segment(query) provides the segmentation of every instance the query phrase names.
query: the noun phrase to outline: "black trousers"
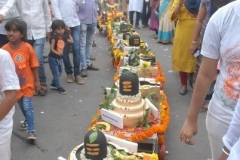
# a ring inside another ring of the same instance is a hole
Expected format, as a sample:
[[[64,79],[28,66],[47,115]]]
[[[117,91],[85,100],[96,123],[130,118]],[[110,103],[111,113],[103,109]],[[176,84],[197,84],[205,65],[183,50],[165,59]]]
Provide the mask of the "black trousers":
[[[129,16],[130,22],[133,26],[134,19],[133,21],[134,13],[135,12],[136,12],[136,18],[135,23],[135,27],[138,27],[139,25],[140,18],[141,14],[140,12],[134,11],[129,11]]]
[[[141,15],[142,25],[148,26],[148,22],[151,15],[151,10],[150,3],[149,2],[145,2],[145,0],[144,0],[143,5],[143,10]]]

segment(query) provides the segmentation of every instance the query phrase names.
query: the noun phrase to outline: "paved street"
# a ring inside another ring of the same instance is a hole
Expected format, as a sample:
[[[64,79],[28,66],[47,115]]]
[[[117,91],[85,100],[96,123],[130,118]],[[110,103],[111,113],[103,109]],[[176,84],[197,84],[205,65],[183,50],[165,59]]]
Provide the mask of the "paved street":
[[[65,82],[66,73],[63,73],[62,78],[63,85],[67,92],[67,95],[61,95],[57,92],[49,89],[47,96],[43,97],[38,96],[34,97],[35,115],[37,134],[37,140],[35,144],[30,144],[26,142],[26,133],[19,130],[20,122],[24,119],[17,105],[16,106],[16,112],[14,118],[14,129],[12,139],[12,160],[56,160],[60,156],[67,158],[71,150],[77,145],[83,142],[83,139],[91,120],[91,116],[95,113],[99,105],[103,99],[101,86],[112,86],[114,71],[111,61],[112,58],[109,51],[110,46],[107,38],[97,32],[95,40],[96,38],[97,47],[93,48],[93,54],[96,58],[96,60],[92,62],[101,69],[98,71],[88,71],[88,76],[85,80],[85,85],[79,85],[75,83],[70,84]],[[166,160],[205,160],[210,157],[210,154],[205,124],[205,119],[206,113],[200,113],[199,118],[199,126],[198,135],[195,137],[196,145],[190,146],[183,144],[178,138],[180,129],[185,119],[191,96],[191,89],[186,96],[179,95],[178,92],[180,85],[179,74],[171,70],[171,53],[172,45],[164,45],[156,43],[153,38],[153,32],[147,29],[142,29],[138,31],[143,39],[147,42],[149,46],[156,54],[157,60],[159,60],[164,71],[166,79],[166,83],[164,87],[169,102],[171,115],[170,122],[166,136],[166,146],[169,153],[166,157]],[[48,63],[45,63],[45,67],[47,72],[47,80],[49,86],[52,79]],[[48,55],[49,49],[47,46],[45,50],[45,55]]]

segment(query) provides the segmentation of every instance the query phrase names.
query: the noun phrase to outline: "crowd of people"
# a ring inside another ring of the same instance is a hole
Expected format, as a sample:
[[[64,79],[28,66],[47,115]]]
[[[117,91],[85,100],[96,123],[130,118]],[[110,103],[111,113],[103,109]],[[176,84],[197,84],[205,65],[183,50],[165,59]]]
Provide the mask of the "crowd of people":
[[[197,134],[197,121],[200,110],[207,110],[206,126],[213,160],[219,159],[223,160],[228,159],[233,160],[240,159],[240,133],[237,129],[240,125],[239,76],[239,36],[234,35],[240,31],[240,0],[231,2],[229,0],[127,0],[126,4],[130,22],[136,29],[147,28],[155,32],[154,37],[158,43],[169,44],[173,43],[172,58],[172,66],[175,71],[179,72],[180,84],[179,94],[184,95],[188,92],[188,84],[194,89],[187,117],[180,132],[180,139],[187,144],[194,144],[192,137]],[[0,146],[0,157],[6,160],[11,160],[11,152],[10,148],[14,109],[13,105],[17,102],[25,118],[19,128],[28,132],[27,140],[36,140],[34,110],[32,99],[34,95],[46,96],[48,88],[44,65],[44,45],[49,41],[50,49],[48,56],[48,63],[53,77],[49,87],[63,94],[67,92],[61,82],[61,77],[63,65],[66,75],[66,82],[71,83],[75,82],[80,85],[84,85],[84,77],[88,77],[88,70],[98,71],[100,69],[91,63],[92,46],[97,26],[97,19],[104,3],[123,3],[122,1],[92,0],[1,0],[0,5],[0,49]],[[69,55],[72,48],[72,61]],[[134,21],[134,12],[136,17]]]

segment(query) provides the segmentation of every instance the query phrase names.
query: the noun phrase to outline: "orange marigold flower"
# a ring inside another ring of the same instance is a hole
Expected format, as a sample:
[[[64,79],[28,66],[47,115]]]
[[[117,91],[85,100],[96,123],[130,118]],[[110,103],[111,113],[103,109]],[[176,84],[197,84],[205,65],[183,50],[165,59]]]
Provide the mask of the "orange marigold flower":
[[[118,79],[119,81],[119,76],[115,75],[114,77],[114,81],[115,83]]]

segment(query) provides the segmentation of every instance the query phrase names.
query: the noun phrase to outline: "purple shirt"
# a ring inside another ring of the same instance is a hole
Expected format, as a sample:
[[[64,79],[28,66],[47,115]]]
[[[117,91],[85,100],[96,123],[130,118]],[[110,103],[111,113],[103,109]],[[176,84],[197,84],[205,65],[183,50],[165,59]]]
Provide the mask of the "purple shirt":
[[[97,10],[98,12],[98,1],[96,0],[85,0],[85,3],[79,6],[78,14],[80,21],[80,23],[86,24],[90,24],[97,23],[97,19],[98,15]]]

